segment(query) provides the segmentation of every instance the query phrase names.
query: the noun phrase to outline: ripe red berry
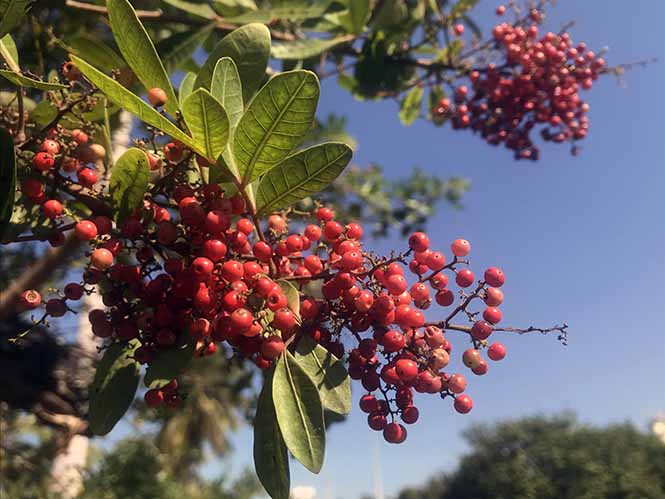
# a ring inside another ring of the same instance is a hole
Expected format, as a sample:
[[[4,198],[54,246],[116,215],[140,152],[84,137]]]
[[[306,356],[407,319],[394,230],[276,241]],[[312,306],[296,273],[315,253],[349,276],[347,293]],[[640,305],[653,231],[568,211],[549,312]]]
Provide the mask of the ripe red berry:
[[[502,343],[496,342],[490,345],[487,352],[487,356],[494,361],[499,361],[506,357],[506,348]]]
[[[334,241],[338,239],[342,235],[343,231],[342,225],[335,221],[330,221],[325,224],[324,228],[324,232],[325,238],[329,241]]]
[[[487,373],[489,369],[489,367],[487,363],[484,359],[480,359],[480,361],[477,366],[476,366],[472,368],[472,372],[477,375],[483,375]]]
[[[92,221],[88,220],[84,220],[79,222],[75,225],[75,233],[76,237],[83,241],[89,241],[93,239],[97,236],[98,231],[95,225]]]
[[[66,314],[67,309],[67,305],[63,299],[54,298],[48,300],[46,304],[46,310],[47,314],[53,317],[61,317]]]
[[[148,100],[153,107],[160,107],[166,104],[167,100],[167,96],[164,90],[160,88],[154,87],[156,88],[151,88],[148,92],[147,96]]]
[[[208,279],[211,275],[214,269],[214,263],[209,259],[205,257],[198,257],[194,259],[191,267],[195,275],[199,281],[204,281]]]
[[[492,307],[496,307],[500,305],[503,301],[504,297],[503,292],[497,288],[490,287],[486,289],[484,299],[485,304]]]
[[[397,374],[402,381],[407,382],[413,380],[418,374],[418,366],[416,362],[412,360],[408,359],[399,359],[395,365],[395,369]]]
[[[442,253],[438,252],[432,252],[428,255],[426,264],[430,269],[434,271],[438,271],[444,268],[446,261],[445,257]]]
[[[359,404],[361,411],[369,414],[377,412],[379,405],[377,399],[372,395],[368,394],[361,397]]]
[[[304,233],[307,238],[311,241],[317,241],[321,238],[322,232],[321,228],[317,225],[308,225],[305,230]]]
[[[500,268],[492,267],[485,271],[484,275],[484,279],[490,287],[491,286],[497,288],[501,287],[505,281],[505,277],[503,272]]]
[[[334,215],[333,211],[328,208],[323,207],[318,209],[316,215],[317,219],[323,222],[328,222],[334,219]]]
[[[91,169],[86,167],[87,168],[81,168],[77,173],[77,179],[80,184],[85,187],[91,187],[97,183],[98,179],[97,175],[95,171]]]
[[[40,197],[44,194],[44,190],[43,185],[39,180],[31,178],[27,178],[21,182],[21,190],[27,197],[32,198]]]
[[[408,285],[406,280],[403,275],[397,274],[392,274],[385,279],[385,286],[388,291],[394,296],[399,295],[405,291],[406,291]]]
[[[272,325],[276,328],[281,331],[288,331],[292,329],[295,325],[295,317],[291,310],[287,308],[282,308],[276,311],[272,321]]]
[[[51,169],[55,166],[55,160],[52,154],[45,152],[38,152],[33,158],[32,163],[35,169],[39,171],[43,172],[47,171]]]
[[[51,199],[45,202],[42,206],[42,211],[45,217],[50,219],[54,219],[58,218],[62,215],[63,211],[62,205],[59,201]]]
[[[358,240],[362,238],[363,232],[362,226],[356,223],[351,223],[346,226],[346,237],[353,240]]]
[[[456,282],[460,287],[465,288],[471,286],[473,283],[475,278],[473,272],[468,269],[461,269],[457,274],[456,278]]]
[[[383,336],[382,340],[382,344],[384,348],[384,352],[388,353],[395,352],[399,351],[404,348],[406,341],[404,335],[399,331],[393,329],[386,332]]]
[[[456,24],[453,29],[454,32],[456,36],[461,36],[464,32],[465,28],[463,24]]]
[[[465,391],[467,384],[466,378],[460,374],[453,374],[448,381],[448,388],[452,393],[459,394]]]
[[[105,216],[98,216],[93,219],[93,222],[97,228],[99,235],[103,235],[108,234],[112,231],[112,223],[111,219]]]
[[[473,324],[471,332],[472,337],[477,340],[481,341],[487,339],[491,334],[494,328],[488,322],[483,320],[484,321],[478,321]]]
[[[422,252],[426,251],[429,247],[430,242],[428,237],[425,233],[421,232],[415,232],[409,237],[408,241],[409,247],[413,250],[417,252]]]
[[[261,345],[260,351],[262,356],[268,360],[272,360],[278,357],[284,350],[285,346],[283,341],[281,337],[277,336],[269,336]]]
[[[221,260],[225,256],[227,252],[227,248],[225,243],[218,239],[211,239],[204,242],[202,249],[202,255],[210,260],[215,263]]]
[[[501,16],[505,14],[506,10],[506,7],[503,5],[499,5],[496,9],[495,13],[496,13],[497,16]]]
[[[407,436],[407,432],[405,428],[400,424],[393,422],[386,425],[383,431],[383,435],[385,440],[389,443],[398,444],[404,442]]]
[[[460,257],[467,256],[470,251],[471,247],[468,241],[464,239],[457,239],[452,243],[451,248],[452,252],[455,256]]]
[[[67,299],[74,300],[74,301],[78,300],[83,296],[84,290],[83,286],[77,283],[68,283],[64,288],[64,293]]]
[[[401,417],[403,421],[407,424],[413,424],[418,421],[419,415],[419,411],[415,406],[411,405],[406,407],[402,410]]]
[[[20,303],[22,308],[27,309],[34,309],[38,307],[41,303],[41,297],[40,293],[35,290],[26,290],[21,294]]]
[[[473,407],[473,400],[467,395],[466,394],[455,397],[454,407],[457,412],[463,414],[470,412]]]
[[[71,136],[75,143],[79,145],[84,145],[88,143],[88,135],[83,131],[79,129],[75,129],[71,131]]]
[[[55,155],[59,154],[60,150],[60,145],[57,141],[46,139],[48,140],[44,140],[40,146],[40,150],[55,156]]]
[[[244,308],[239,308],[234,310],[230,318],[232,328],[236,331],[241,334],[248,330],[251,326],[253,322],[254,318],[251,312]]]
[[[496,324],[500,322],[502,318],[502,312],[498,308],[494,307],[487,307],[483,312],[483,318],[491,324]]]

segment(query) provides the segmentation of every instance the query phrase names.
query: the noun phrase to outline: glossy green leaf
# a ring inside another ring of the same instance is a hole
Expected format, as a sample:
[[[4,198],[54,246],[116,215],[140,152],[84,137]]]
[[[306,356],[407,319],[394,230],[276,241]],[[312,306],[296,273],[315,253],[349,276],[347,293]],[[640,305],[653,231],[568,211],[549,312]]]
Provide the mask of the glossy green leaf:
[[[216,99],[205,88],[199,88],[186,98],[182,106],[182,111],[185,121],[197,143],[205,153],[205,157],[212,162],[216,161],[227,145],[229,136],[229,120],[225,111],[220,102]]]
[[[109,187],[114,214],[117,221],[123,221],[137,208],[142,205],[144,196],[148,188],[150,173],[149,163],[145,152],[136,148],[130,148],[115,162],[110,179]]]
[[[324,52],[338,45],[349,41],[355,38],[351,35],[347,35],[327,40],[311,38],[306,38],[298,40],[276,43],[272,45],[271,53],[274,58],[285,60],[300,60],[318,56]]]
[[[132,6],[128,0],[107,0],[108,16],[115,40],[125,60],[137,77],[147,90],[154,88],[161,88],[166,93],[167,101],[164,107],[170,114],[175,114],[178,109],[178,103],[168,75],[146,30],[138,18]]]
[[[243,113],[243,106],[242,85],[238,71],[234,61],[228,57],[222,57],[217,63],[214,70],[210,90],[211,94],[221,103],[228,116],[231,130],[235,129]]]
[[[35,0],[0,0],[0,39],[24,21],[28,10],[34,1]]]
[[[74,54],[87,61],[94,66],[108,73],[112,71],[127,67],[125,61],[111,48],[95,36],[85,33],[81,33],[68,38],[63,42],[59,42],[59,45],[69,52]]]
[[[230,57],[236,64],[242,83],[244,101],[248,102],[264,78],[270,55],[270,31],[265,25],[253,23],[241,27],[233,31],[224,37],[212,51],[202,67],[198,77],[196,87],[202,86],[206,88],[210,88],[215,67],[219,59],[223,57]]]
[[[34,79],[12,71],[6,70],[0,70],[0,75],[15,85],[30,88],[35,88],[41,90],[59,90],[69,88],[65,85],[46,82]]]
[[[90,402],[89,415],[90,431],[95,435],[107,435],[128,410],[134,398],[138,386],[140,369],[140,364],[133,359],[134,352],[140,344],[138,340],[133,340],[123,344],[114,344],[106,350],[97,368],[93,382],[90,389]]]
[[[272,389],[273,400],[278,401],[275,405],[275,410],[279,427],[287,447],[293,456],[311,472],[318,473],[321,469],[323,463],[325,451],[325,429],[323,413],[323,408],[317,387],[307,373],[302,369],[289,351],[285,350],[275,367]]]
[[[338,414],[348,414],[351,410],[352,400],[350,378],[342,362],[325,348],[305,334],[299,340],[295,356],[298,363],[314,382],[318,390],[324,407]]]
[[[370,0],[346,0],[347,7],[347,11],[340,14],[340,21],[345,28],[351,33],[356,34],[360,34],[364,30],[365,24],[369,16],[371,8]]]
[[[179,89],[179,101],[181,106],[185,99],[193,92],[196,79],[196,74],[192,73],[186,73],[181,82]]]
[[[407,126],[411,125],[419,116],[423,95],[423,88],[416,86],[409,91],[402,102],[400,107],[399,116],[402,123]]]
[[[253,11],[257,10],[257,6],[254,0],[214,0],[212,4],[213,9],[221,16],[227,18],[240,15],[241,14],[248,11]]]
[[[269,23],[274,19],[285,20],[295,22],[318,18],[324,15],[332,1],[319,1],[312,3],[291,0],[293,1],[283,1],[269,8],[254,10],[249,11],[240,15],[226,18],[227,21],[235,24],[258,23]]]
[[[0,38],[0,55],[5,61],[10,69],[15,72],[20,72],[19,61],[19,57],[16,45],[11,35],[7,34],[2,38]]]
[[[287,447],[281,434],[276,415],[272,392],[273,373],[270,373],[266,378],[258,400],[254,424],[254,437],[253,450],[255,469],[258,477],[265,489],[272,499],[289,499],[290,485],[290,473]]]
[[[249,184],[289,155],[292,150],[299,144],[312,125],[319,97],[319,82],[315,74],[309,71],[300,70],[281,73],[275,76],[257,93],[239,122],[233,137],[233,154],[244,184]]]
[[[0,127],[0,240],[12,217],[16,186],[16,162],[13,138],[6,129]]]
[[[171,381],[179,376],[186,370],[193,360],[194,350],[194,344],[190,342],[184,343],[176,347],[157,351],[154,356],[147,369],[144,378],[144,385],[153,389],[165,387]]]
[[[83,60],[73,55],[71,55],[72,60],[87,79],[102,91],[110,101],[127,110],[149,125],[155,127],[169,135],[173,138],[192,148],[199,153],[203,153],[190,137],[170,121],[140,98],[114,80],[93,67]]]
[[[294,285],[288,281],[282,280],[277,282],[285,295],[287,299],[287,307],[291,310],[298,320],[300,320],[300,293]]]
[[[53,103],[48,100],[41,100],[37,105],[31,113],[30,116],[33,121],[41,127],[45,126],[58,116],[58,111],[56,107]]]
[[[347,144],[330,142],[314,146],[299,152],[289,157],[267,172],[260,181],[257,194],[257,210],[262,213],[268,213],[291,205],[300,200],[316,194],[326,188],[344,169],[352,158],[352,150]]]
[[[387,29],[399,26],[408,21],[409,15],[409,11],[406,4],[403,0],[386,0],[380,4],[378,13],[375,14],[372,21],[372,27],[375,29]]]
[[[210,6],[205,3],[196,3],[183,0],[162,0],[166,3],[174,7],[200,18],[210,20],[215,18],[216,14]]]
[[[159,42],[156,46],[158,52],[161,56],[166,72],[170,74],[177,70],[184,63],[191,58],[196,49],[206,41],[215,27],[215,22],[208,25],[195,29],[177,33]]]

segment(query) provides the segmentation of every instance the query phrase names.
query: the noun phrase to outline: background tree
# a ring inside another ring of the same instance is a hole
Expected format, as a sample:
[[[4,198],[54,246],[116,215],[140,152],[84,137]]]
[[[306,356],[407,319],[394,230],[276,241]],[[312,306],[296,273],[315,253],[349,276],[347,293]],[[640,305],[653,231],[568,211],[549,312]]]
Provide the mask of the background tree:
[[[490,425],[475,426],[468,430],[465,437],[471,448],[453,472],[433,478],[424,486],[405,489],[398,495],[398,499],[537,499],[655,499],[665,497],[665,446],[655,435],[642,432],[627,423],[599,428],[579,423],[571,414],[550,417],[536,416]]]

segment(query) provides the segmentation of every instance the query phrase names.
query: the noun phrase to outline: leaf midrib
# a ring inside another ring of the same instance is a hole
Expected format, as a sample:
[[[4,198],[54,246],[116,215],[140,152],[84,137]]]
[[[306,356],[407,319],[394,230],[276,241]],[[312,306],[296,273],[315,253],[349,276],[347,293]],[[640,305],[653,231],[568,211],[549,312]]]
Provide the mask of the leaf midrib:
[[[324,170],[335,164],[335,163],[347,153],[345,150],[343,153],[333,160],[327,163],[322,167],[317,170],[314,174],[310,175],[304,180],[299,182],[294,186],[287,186],[288,190],[275,198],[270,202],[260,208],[261,211],[267,208],[280,201],[286,197],[293,191],[301,187],[314,177],[321,173]],[[283,162],[285,162],[290,158],[286,158]],[[270,172],[268,172],[268,178],[270,178]],[[302,161],[306,163],[306,159]]]
[[[307,82],[308,76],[305,74],[297,89],[289,98],[287,103],[278,113],[277,118],[273,120],[271,124],[256,148],[254,153],[250,159],[247,171],[243,177],[243,184],[246,184],[251,177],[255,168],[258,157],[263,150],[267,142],[270,138],[273,132],[280,122],[282,118],[299,93]],[[263,126],[256,117],[257,123],[258,121],[263,129]]]
[[[295,385],[291,371],[289,367],[288,357],[285,356],[284,361],[286,371],[289,383],[289,387],[291,388],[301,421],[302,421],[307,439],[308,445],[308,451],[310,459],[314,462],[314,455],[312,437],[309,430],[306,420],[304,412],[300,403],[300,400]]]

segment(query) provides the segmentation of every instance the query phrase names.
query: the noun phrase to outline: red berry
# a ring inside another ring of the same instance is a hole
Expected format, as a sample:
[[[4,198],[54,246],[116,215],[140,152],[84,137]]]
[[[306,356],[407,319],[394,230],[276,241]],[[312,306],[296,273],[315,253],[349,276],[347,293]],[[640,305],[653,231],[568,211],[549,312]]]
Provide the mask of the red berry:
[[[444,268],[446,261],[445,257],[442,253],[438,252],[432,252],[428,255],[426,264],[430,269],[434,271],[438,271]]]
[[[153,107],[160,107],[164,105],[167,101],[167,96],[164,90],[160,88],[154,87],[156,88],[151,88],[148,92],[147,96],[148,100]]]
[[[494,307],[487,307],[483,312],[483,318],[491,324],[496,324],[500,322],[502,318],[502,313],[498,308]]]
[[[363,229],[359,224],[355,223],[351,223],[346,226],[346,237],[353,240],[358,240],[362,238],[363,233]]]
[[[63,211],[62,204],[58,201],[53,199],[45,202],[41,207],[45,217],[50,219],[54,219],[58,218],[62,215]]]
[[[499,361],[506,357],[506,348],[502,343],[496,342],[490,345],[487,352],[487,356],[494,361]]]
[[[268,360],[272,360],[278,357],[283,351],[285,347],[284,343],[281,337],[277,336],[271,336],[262,343],[260,348],[262,356]]]
[[[503,272],[500,268],[492,267],[485,271],[484,275],[484,279],[490,287],[491,286],[497,288],[501,287],[505,281],[505,277]]]
[[[67,309],[67,305],[63,299],[58,299],[54,298],[47,301],[46,306],[46,310],[47,314],[53,317],[61,317],[66,314]]]
[[[460,395],[455,398],[454,407],[457,412],[463,414],[470,412],[473,407],[473,402],[471,398],[467,395]]]
[[[426,251],[429,247],[430,242],[428,237],[425,233],[421,232],[415,232],[409,237],[408,241],[409,247],[413,250],[417,252],[422,252]]]
[[[466,378],[463,375],[459,374],[453,374],[448,381],[448,388],[452,393],[458,394],[463,393],[467,386]]]
[[[506,7],[503,5],[501,5],[497,7],[495,12],[497,16],[502,16],[506,11]]]
[[[75,235],[82,241],[89,241],[93,239],[97,236],[98,231],[95,225],[92,221],[88,220],[84,220],[77,223],[75,227]]]
[[[32,163],[35,169],[39,171],[43,172],[47,171],[51,169],[55,166],[55,160],[52,154],[45,152],[38,152],[33,158]]]
[[[471,286],[473,283],[475,278],[473,272],[468,269],[461,269],[457,274],[456,278],[456,282],[460,287],[465,288]]]
[[[281,331],[288,331],[292,329],[295,325],[295,317],[291,311],[287,308],[282,308],[276,311],[272,321],[272,325],[276,328]]]
[[[144,399],[145,403],[150,407],[154,408],[158,407],[162,405],[164,401],[164,393],[160,390],[155,389],[151,389],[145,392]]]
[[[46,139],[48,140],[44,140],[40,146],[40,150],[44,152],[48,153],[52,155],[57,155],[60,151],[60,145],[57,141]]]
[[[27,178],[21,182],[21,190],[27,197],[32,198],[36,198],[42,196],[44,192],[43,184],[37,179]]]
[[[108,234],[112,231],[112,223],[111,219],[105,216],[98,216],[93,219],[93,223],[94,223],[97,229],[99,235],[103,235]]]
[[[418,421],[419,415],[419,411],[415,406],[412,405],[405,407],[402,411],[401,417],[404,422],[408,424],[413,424]]]
[[[457,239],[452,243],[451,248],[452,252],[455,256],[460,257],[467,256],[470,251],[471,247],[468,241],[463,239]]]
[[[83,296],[84,290],[83,286],[77,283],[70,283],[65,286],[64,291],[66,298],[74,301],[79,300]]]
[[[399,359],[395,365],[396,372],[399,377],[402,381],[407,382],[415,379],[418,374],[418,366],[416,362],[412,360],[408,359]]]
[[[214,269],[214,263],[209,259],[205,257],[198,257],[194,259],[191,267],[195,275],[199,281],[204,281],[208,279],[211,275]]]
[[[406,279],[402,275],[398,274],[392,274],[385,279],[385,286],[388,291],[394,296],[399,295],[405,291],[406,291],[408,285]]]
[[[40,293],[35,290],[25,290],[21,296],[20,301],[22,308],[27,309],[34,309],[38,307],[41,303],[41,297]]]
[[[485,304],[491,307],[495,307],[499,306],[503,302],[504,296],[502,291],[497,288],[490,287],[486,289],[484,299]]]
[[[328,222],[334,219],[334,215],[333,211],[328,208],[322,207],[323,208],[319,208],[316,215],[318,220],[322,221],[323,222]]]
[[[97,175],[95,171],[89,168],[81,168],[77,173],[77,177],[79,184],[85,187],[92,187],[96,182],[97,184],[98,179]]]
[[[385,440],[389,443],[397,444],[404,442],[407,436],[407,432],[405,428],[400,424],[394,422],[386,425],[385,429],[383,431],[383,435]]]
[[[462,360],[465,366],[472,369],[478,366],[481,362],[482,358],[479,351],[473,348],[468,348],[463,354]]]
[[[315,225],[308,225],[305,230],[304,233],[306,237],[312,241],[317,241],[321,238],[322,232],[321,228],[319,226]]]
[[[251,326],[253,322],[254,318],[251,312],[244,308],[239,308],[234,310],[230,317],[231,325],[234,330],[241,334],[248,330]]]
[[[489,368],[488,364],[487,363],[484,359],[480,359],[480,361],[477,366],[476,366],[472,368],[472,372],[477,375],[483,375],[487,373]]]
[[[456,36],[461,36],[464,32],[465,28],[464,25],[460,24],[456,24],[453,28],[453,30]]]
[[[382,344],[384,348],[384,352],[388,353],[395,352],[399,351],[404,348],[406,341],[404,335],[399,331],[393,329],[386,332],[383,336],[382,340]]]
[[[218,239],[209,239],[203,244],[202,251],[203,256],[207,258],[213,262],[218,262],[225,256],[227,252],[227,248],[225,243]]]
[[[328,241],[334,241],[338,239],[342,235],[343,231],[342,225],[335,221],[330,221],[325,224],[324,229],[324,235]]]
[[[471,336],[475,339],[481,341],[487,339],[491,334],[493,330],[492,326],[488,322],[483,320],[484,321],[478,321],[473,324],[471,332]]]
[[[379,405],[377,399],[372,395],[367,394],[362,397],[361,398],[359,403],[361,411],[369,414],[377,412],[378,406]]]

